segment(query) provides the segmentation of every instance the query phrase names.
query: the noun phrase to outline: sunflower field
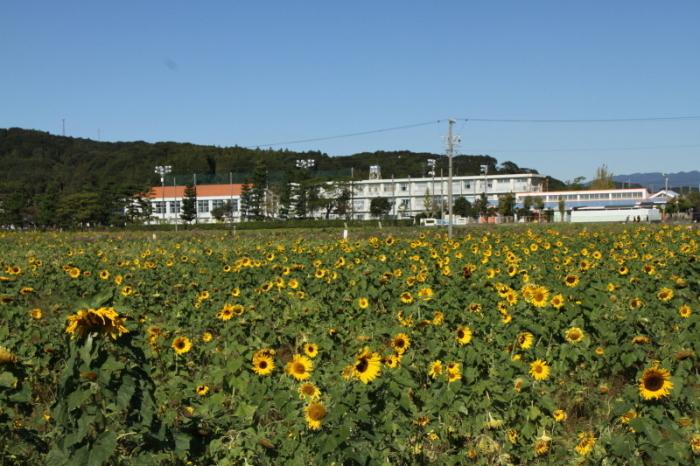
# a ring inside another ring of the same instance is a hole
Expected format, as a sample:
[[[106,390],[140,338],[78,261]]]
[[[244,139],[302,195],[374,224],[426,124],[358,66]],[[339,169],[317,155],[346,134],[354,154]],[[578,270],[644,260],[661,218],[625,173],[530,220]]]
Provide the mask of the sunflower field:
[[[245,236],[213,232],[148,235],[144,233],[0,233],[0,464],[102,465],[238,464],[335,465],[475,464],[700,464],[700,229],[686,226],[478,227],[458,231],[453,241],[441,232],[398,230],[346,241],[314,231]]]

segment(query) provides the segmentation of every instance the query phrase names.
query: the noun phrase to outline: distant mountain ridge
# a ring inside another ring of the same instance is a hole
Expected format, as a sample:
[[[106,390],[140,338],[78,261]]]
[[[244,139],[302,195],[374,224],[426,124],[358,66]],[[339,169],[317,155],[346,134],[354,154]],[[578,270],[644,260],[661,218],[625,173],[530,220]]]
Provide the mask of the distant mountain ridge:
[[[649,172],[647,173],[635,173],[627,175],[614,175],[613,180],[619,183],[627,183],[638,184],[649,189],[657,190],[665,188],[666,178],[662,172]],[[668,188],[685,186],[696,187],[700,184],[700,171],[695,170],[691,171],[684,171],[673,173],[668,173]]]

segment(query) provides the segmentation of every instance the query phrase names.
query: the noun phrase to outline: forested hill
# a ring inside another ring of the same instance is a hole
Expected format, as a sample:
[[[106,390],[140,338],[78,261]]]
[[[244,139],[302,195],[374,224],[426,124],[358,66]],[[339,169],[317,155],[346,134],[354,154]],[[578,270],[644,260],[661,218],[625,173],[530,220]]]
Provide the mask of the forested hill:
[[[311,171],[311,177],[339,176],[348,178],[353,167],[355,179],[366,179],[370,165],[380,165],[383,177],[426,176],[426,160],[435,157],[448,173],[445,157],[439,154],[415,153],[407,151],[360,153],[341,157],[333,157],[320,152],[297,152],[286,150],[251,149],[240,147],[219,147],[170,142],[148,143],[142,141],[126,142],[103,142],[79,138],[57,136],[44,132],[14,128],[0,130],[0,201],[5,212],[14,204],[20,203],[31,218],[43,203],[56,205],[64,196],[80,194],[100,195],[102,204],[110,204],[103,198],[136,192],[160,181],[154,170],[155,165],[172,165],[174,174],[184,178],[196,173],[204,179],[209,175],[219,175],[220,180],[227,180],[230,172],[239,183],[252,174],[257,163],[262,160],[265,164],[272,181],[294,177],[296,159],[314,159],[317,165]],[[521,168],[511,162],[498,163],[493,157],[481,155],[461,155],[454,158],[454,171],[458,175],[478,174],[480,165],[489,165],[489,173],[516,173],[537,171]]]

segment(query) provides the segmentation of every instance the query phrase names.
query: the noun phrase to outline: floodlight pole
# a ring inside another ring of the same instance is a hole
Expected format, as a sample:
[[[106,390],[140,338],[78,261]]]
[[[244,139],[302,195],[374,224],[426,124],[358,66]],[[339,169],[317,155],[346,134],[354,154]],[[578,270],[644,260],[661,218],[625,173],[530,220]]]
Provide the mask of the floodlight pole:
[[[155,166],[155,173],[160,175],[160,177],[162,188],[162,219],[163,223],[166,221],[167,207],[165,203],[165,175],[169,174],[172,170],[172,166],[168,165],[164,166]]]
[[[455,121],[452,119],[448,119],[448,137],[447,144],[448,166],[448,237],[451,241],[453,234],[453,163],[454,141],[452,132]]]

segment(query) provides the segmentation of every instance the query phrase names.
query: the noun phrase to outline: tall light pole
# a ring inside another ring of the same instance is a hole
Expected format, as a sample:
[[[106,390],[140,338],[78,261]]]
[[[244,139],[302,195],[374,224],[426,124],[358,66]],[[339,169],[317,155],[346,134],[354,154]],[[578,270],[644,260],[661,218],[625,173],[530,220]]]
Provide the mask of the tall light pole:
[[[485,211],[487,211],[488,206],[487,187],[488,165],[484,164],[480,166],[480,170],[484,177],[483,191],[485,200],[486,202],[486,206],[484,206]]]
[[[436,197],[435,188],[436,161],[436,159],[428,159],[427,161],[428,169],[429,167],[428,175],[432,177],[432,190],[431,194],[432,198],[431,203],[431,217],[435,215],[436,210],[434,205]]]
[[[453,136],[453,126],[456,120],[450,119],[448,121],[448,134],[446,143],[448,159],[448,238],[452,240],[453,222],[453,158],[455,145],[460,143],[460,138],[457,136]]]
[[[172,172],[172,166],[168,165],[163,166],[155,166],[155,173],[159,175],[160,177],[162,188],[162,218],[164,222],[166,220],[166,216],[167,208],[165,202],[165,175],[166,175]]]

